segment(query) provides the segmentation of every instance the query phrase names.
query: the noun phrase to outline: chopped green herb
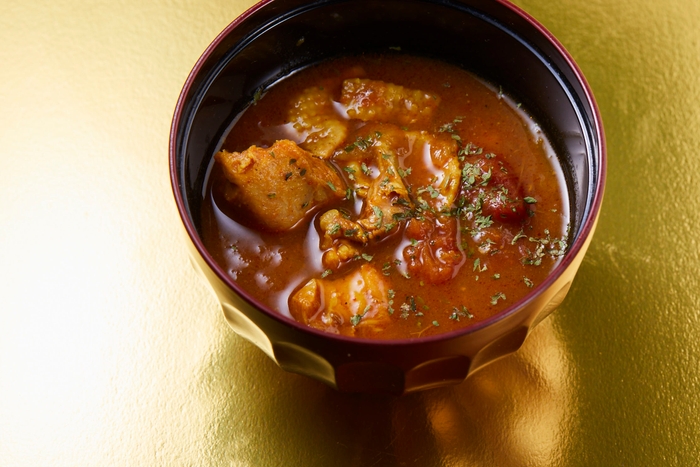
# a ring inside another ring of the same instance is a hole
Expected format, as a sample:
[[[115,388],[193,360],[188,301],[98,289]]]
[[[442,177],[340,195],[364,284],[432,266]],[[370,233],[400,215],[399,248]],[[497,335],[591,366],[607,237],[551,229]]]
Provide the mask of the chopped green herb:
[[[513,245],[521,238],[526,238],[528,237],[524,234],[523,233],[522,228],[519,233],[515,235],[511,242],[512,246]]]
[[[500,292],[497,293],[491,297],[491,302],[490,300],[491,305],[496,305],[499,299],[500,300],[504,300],[506,299],[506,295],[504,293]]]
[[[371,147],[374,142],[371,137],[364,138],[358,137],[355,142],[345,147],[345,151],[350,152],[356,148],[365,151],[370,147]],[[376,131],[375,135],[381,136],[381,133],[377,132]]]
[[[263,87],[261,86],[256,89],[256,90],[253,97],[253,103],[255,106],[260,99],[261,99],[263,92]]]
[[[550,254],[554,256],[562,256],[566,253],[567,243],[564,239],[556,239],[553,240],[551,249],[549,251]]]
[[[482,180],[481,184],[482,186],[486,186],[492,175],[490,167],[488,171],[489,172],[483,172],[481,175]]]
[[[410,316],[409,311],[410,313],[410,307],[408,303],[403,303],[400,307],[400,309],[402,312],[400,316],[402,317],[400,318],[406,319]]]
[[[481,265],[480,263],[480,259],[478,258],[476,258],[473,265],[473,271],[482,272],[486,271],[488,268],[488,266],[484,264],[485,265]]]
[[[483,148],[477,146],[470,142],[465,146],[458,152],[458,155],[478,155],[482,154],[483,150]]]
[[[447,132],[451,133],[455,131],[454,128],[453,123],[449,122],[451,123],[447,123],[440,126],[438,130],[440,132]]]
[[[334,223],[328,231],[328,235],[332,236],[336,234],[340,231],[341,227],[340,224],[336,223],[335,225]]]
[[[360,323],[362,319],[370,309],[370,305],[367,305],[362,313],[360,314],[353,315],[350,320],[352,325],[352,326],[356,326]]]
[[[461,309],[457,307],[453,307],[452,313],[450,314],[449,319],[452,320],[456,321],[460,321],[460,317],[465,317],[469,319],[473,319],[474,317],[468,310],[464,305],[463,306],[462,304]]]
[[[377,228],[381,227],[383,218],[383,213],[381,209],[377,206],[373,205],[372,207],[374,214],[377,218],[376,225]]]
[[[384,264],[382,267],[382,273],[387,276],[390,274],[391,264],[389,263],[384,263]]]
[[[349,174],[349,179],[352,174],[356,173],[356,169],[350,166],[345,166],[343,170]],[[352,177],[351,179],[353,179]]]
[[[478,229],[490,227],[493,223],[493,219],[492,221],[490,214],[489,216],[488,216],[479,215],[475,216],[475,223]]]

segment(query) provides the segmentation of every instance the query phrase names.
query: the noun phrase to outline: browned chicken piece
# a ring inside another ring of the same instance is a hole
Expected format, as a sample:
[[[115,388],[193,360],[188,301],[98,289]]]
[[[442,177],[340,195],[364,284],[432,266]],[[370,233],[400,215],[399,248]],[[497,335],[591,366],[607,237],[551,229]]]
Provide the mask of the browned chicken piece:
[[[404,155],[410,150],[409,141],[407,135],[411,132],[408,132],[396,125],[373,122],[364,124],[351,134],[346,145],[342,148],[337,150],[333,157],[335,161],[346,162],[369,163],[384,151],[390,150],[398,154]],[[362,176],[362,173],[368,174],[366,167],[362,172],[354,175]]]
[[[400,175],[397,155],[389,148],[383,148],[381,144],[376,148],[380,151],[376,161],[380,174],[373,180],[369,187],[361,215],[358,223],[363,226],[371,239],[380,239],[385,235],[395,230],[407,217],[413,206],[406,187]]]
[[[327,332],[360,337],[373,335],[380,332],[390,323],[389,300],[390,287],[385,277],[368,263],[364,263],[361,267],[337,279],[311,279],[290,298],[290,311],[296,320]]]
[[[354,143],[345,148],[344,152],[336,154],[336,159],[349,161],[344,170],[350,171],[349,177],[358,196],[364,199],[364,205],[357,223],[363,227],[369,239],[379,239],[395,230],[407,217],[413,206],[410,196],[401,175],[401,170],[397,153],[403,150],[406,140],[404,132],[394,125],[377,125],[371,124],[362,128]]]
[[[322,258],[324,268],[336,270],[340,267],[342,263],[355,258],[362,254],[360,247],[368,242],[369,238],[363,227],[340,212],[336,209],[332,209],[320,215],[319,224],[322,233],[320,245],[321,249],[325,251]]]
[[[436,108],[440,102],[439,96],[393,84],[375,80],[355,78],[344,80],[341,97],[341,102],[347,109],[347,113],[350,118],[358,119],[364,121],[378,121],[400,125],[409,125],[417,123],[424,124],[430,123]]]
[[[361,161],[349,161],[343,166],[343,170],[350,182],[356,196],[366,199],[369,187],[372,181],[371,173],[365,163]]]
[[[268,148],[253,146],[242,152],[221,151],[215,155],[215,159],[223,168],[224,174],[232,185],[226,192],[227,200],[250,214],[265,229],[271,231],[284,231],[292,228],[310,212],[333,201],[341,199],[345,196],[345,185],[337,173],[326,162],[315,157],[289,140],[280,140]]]
[[[304,139],[300,146],[312,153],[316,156],[325,159],[329,158],[337,147],[344,141],[347,135],[347,124],[345,120],[341,119],[334,109],[331,94],[323,87],[312,87],[304,90],[292,104],[288,116],[289,120]]]
[[[406,230],[406,235],[411,241],[410,245],[405,248],[403,253],[409,273],[413,277],[417,277],[429,284],[438,284],[446,282],[451,279],[465,260],[465,253],[459,249],[458,224],[454,217],[441,216],[437,218],[428,217],[421,219],[413,218],[408,223]]]
[[[455,140],[446,135],[434,135],[424,131],[419,132],[406,132],[407,137],[410,141],[411,152],[403,161],[404,165],[412,169],[406,173],[405,180],[418,204],[427,208],[436,213],[450,210],[456,201],[460,191],[461,168],[458,156],[458,146]]]
[[[322,256],[322,264],[325,269],[338,270],[344,262],[355,259],[361,256],[362,252],[361,247],[346,240],[338,240],[332,244],[331,248],[325,251]]]
[[[349,239],[365,245],[368,241],[368,235],[360,225],[346,216],[336,209],[331,209],[320,216],[319,225],[324,235],[321,241],[321,248],[329,248],[334,239],[342,238]]]

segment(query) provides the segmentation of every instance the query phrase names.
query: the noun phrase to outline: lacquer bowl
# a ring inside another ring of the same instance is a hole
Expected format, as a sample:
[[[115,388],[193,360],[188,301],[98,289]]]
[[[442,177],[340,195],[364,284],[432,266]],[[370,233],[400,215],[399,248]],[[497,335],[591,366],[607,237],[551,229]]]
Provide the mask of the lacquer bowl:
[[[560,43],[529,15],[508,2],[495,0],[269,0],[260,2],[232,22],[204,52],[187,79],[176,106],[171,131],[169,152],[172,188],[186,234],[193,264],[215,292],[227,321],[236,332],[259,347],[283,369],[315,378],[341,391],[401,394],[460,382],[481,367],[520,348],[531,329],[557,307],[565,297],[593,235],[602,202],[606,165],[604,134],[597,106],[582,73]],[[241,288],[211,256],[201,240],[201,210],[206,172],[233,119],[252,102],[256,93],[296,70],[325,59],[343,55],[384,50],[399,46],[403,52],[446,60],[508,90],[545,129],[563,167],[571,201],[571,233],[569,250],[545,281],[517,303],[486,320],[457,331],[424,338],[384,341],[342,337],[309,328],[266,308]]]

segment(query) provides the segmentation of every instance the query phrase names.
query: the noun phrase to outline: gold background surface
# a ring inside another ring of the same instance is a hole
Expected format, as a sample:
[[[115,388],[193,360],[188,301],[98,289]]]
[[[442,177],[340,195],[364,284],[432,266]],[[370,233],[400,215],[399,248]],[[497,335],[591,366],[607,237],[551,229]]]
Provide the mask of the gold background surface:
[[[96,1],[5,0],[0,7],[0,466],[125,466],[129,465],[206,466],[492,466],[695,465],[700,457],[700,40],[700,3],[696,0],[521,0],[516,2],[558,37],[586,74],[600,107],[609,143],[608,189],[596,235],[564,305],[536,329],[519,352],[486,368],[461,385],[397,398],[340,394],[315,381],[283,371],[228,327],[214,298],[190,266],[170,186],[167,156],[169,128],[176,99],[189,71],[210,41],[253,1],[210,0]]]

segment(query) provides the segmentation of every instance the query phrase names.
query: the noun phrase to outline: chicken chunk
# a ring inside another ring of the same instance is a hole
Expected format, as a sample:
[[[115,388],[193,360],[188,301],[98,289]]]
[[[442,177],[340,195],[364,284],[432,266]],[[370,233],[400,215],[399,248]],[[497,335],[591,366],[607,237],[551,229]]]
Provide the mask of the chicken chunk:
[[[395,230],[401,222],[406,219],[413,206],[406,187],[400,175],[398,159],[395,153],[389,148],[382,149],[380,144],[379,150],[381,155],[376,159],[379,172],[378,176],[373,180],[369,187],[361,215],[358,223],[363,226],[370,239],[379,239]]]
[[[225,176],[232,186],[227,191],[227,200],[237,205],[252,216],[262,228],[271,231],[284,231],[292,228],[310,212],[331,202],[341,199],[345,196],[345,185],[335,170],[324,161],[314,157],[290,140],[280,140],[268,148],[253,146],[242,152],[221,151],[215,155],[216,161],[221,164]]]
[[[378,121],[400,125],[425,124],[430,122],[436,109],[440,102],[439,97],[420,90],[416,90],[390,83],[375,80],[355,78],[344,80],[341,97],[341,102],[347,109],[347,113],[350,118],[358,119],[364,121]]]
[[[369,124],[357,134],[355,142],[347,147],[343,153],[336,155],[336,159],[350,161],[344,170],[350,171],[350,179],[354,184],[355,193],[364,200],[362,212],[357,222],[364,230],[369,239],[379,239],[395,230],[407,217],[413,205],[403,178],[398,155],[406,144],[405,133],[394,125],[381,125]]]
[[[360,247],[367,244],[369,238],[363,227],[336,209],[331,209],[320,216],[319,221],[319,225],[321,232],[320,248],[325,250],[322,259],[324,268],[336,270],[340,267],[342,263],[353,259],[361,254]]]
[[[341,119],[335,111],[331,95],[324,87],[311,87],[304,90],[293,103],[289,111],[288,118],[298,132],[302,135],[304,139],[300,146],[317,156],[324,159],[328,159],[334,151],[345,139],[347,135],[347,122]]]
[[[320,216],[319,225],[324,235],[321,240],[321,248],[328,248],[335,239],[341,238],[351,240],[361,244],[366,244],[368,241],[368,235],[360,225],[336,209],[331,209]]]
[[[377,270],[367,263],[339,279],[311,279],[290,298],[290,311],[296,320],[321,330],[332,333],[355,336],[370,336],[380,332],[390,323],[389,302],[390,287],[385,277]]]

